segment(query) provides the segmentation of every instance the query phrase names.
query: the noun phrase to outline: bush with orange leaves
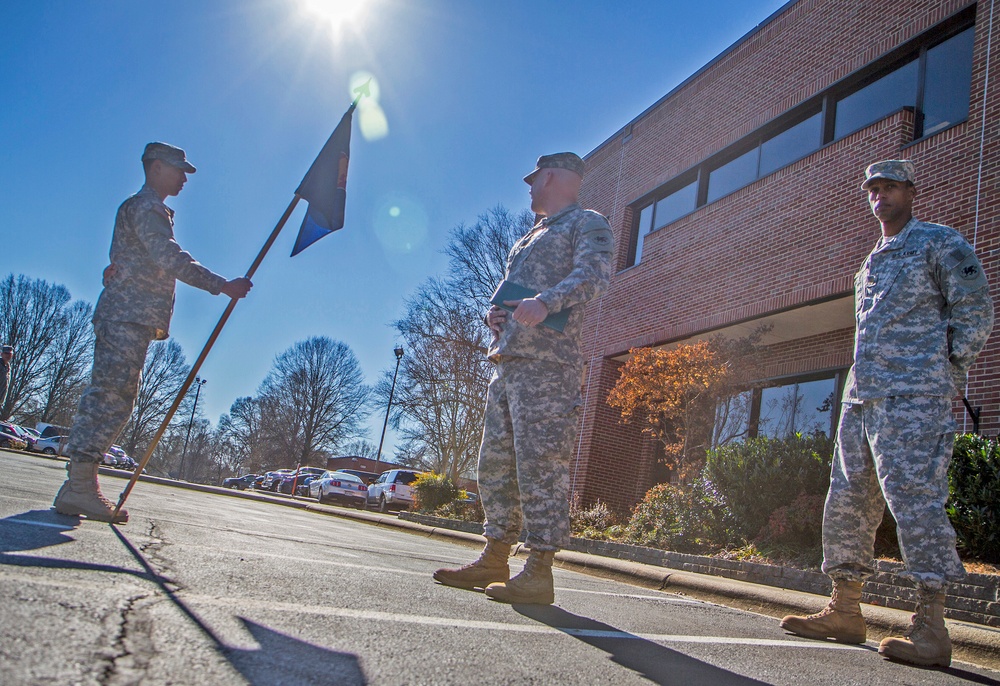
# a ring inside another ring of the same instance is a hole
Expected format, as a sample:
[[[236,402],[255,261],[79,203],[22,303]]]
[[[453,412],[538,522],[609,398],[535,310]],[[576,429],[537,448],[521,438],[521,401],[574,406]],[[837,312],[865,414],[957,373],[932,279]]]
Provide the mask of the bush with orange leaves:
[[[682,484],[697,475],[704,463],[706,443],[703,436],[692,437],[694,425],[704,426],[706,418],[711,416],[712,404],[729,380],[730,366],[713,344],[708,340],[671,349],[635,348],[630,351],[631,356],[623,368],[621,376],[607,398],[608,405],[620,410],[624,423],[640,423],[643,431],[664,445],[664,464],[676,470]]]

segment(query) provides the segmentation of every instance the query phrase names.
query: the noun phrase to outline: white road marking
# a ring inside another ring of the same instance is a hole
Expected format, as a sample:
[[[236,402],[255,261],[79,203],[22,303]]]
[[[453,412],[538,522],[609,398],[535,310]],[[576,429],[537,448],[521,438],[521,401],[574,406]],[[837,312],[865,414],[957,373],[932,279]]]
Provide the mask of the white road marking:
[[[10,523],[54,528],[66,531],[76,528],[76,524],[62,524],[15,519],[5,519],[0,521],[5,524]]]
[[[237,604],[241,610],[251,606],[284,612],[292,612],[365,621],[378,621],[455,629],[470,629],[497,632],[556,635],[563,634],[584,638],[644,640],[659,643],[676,643],[730,645],[787,648],[805,648],[829,650],[865,650],[862,646],[848,645],[819,641],[806,641],[664,634],[639,634],[622,631],[593,630],[555,627],[539,624],[516,624],[446,617],[438,617],[345,608],[306,606],[290,603],[252,599],[243,599]],[[206,605],[233,609],[234,603],[232,598],[192,595],[182,592],[177,595],[184,601],[193,605]]]

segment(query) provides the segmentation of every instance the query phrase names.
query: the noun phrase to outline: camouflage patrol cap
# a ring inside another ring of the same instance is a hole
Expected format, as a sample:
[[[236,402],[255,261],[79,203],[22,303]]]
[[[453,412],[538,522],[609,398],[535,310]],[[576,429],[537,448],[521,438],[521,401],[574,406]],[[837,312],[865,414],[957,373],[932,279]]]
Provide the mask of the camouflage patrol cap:
[[[3,354],[9,353],[13,354],[15,351],[13,346],[6,344],[5,343],[0,350],[0,352],[5,353]]]
[[[585,165],[582,159],[574,153],[568,152],[540,156],[536,163],[536,168],[524,177],[524,181],[530,185],[535,175],[542,169],[548,168],[567,169],[577,174],[582,178],[584,174]]]
[[[143,161],[159,159],[174,167],[182,170],[187,173],[194,173],[197,169],[187,161],[185,153],[183,149],[161,142],[152,142],[146,145],[141,159]]]
[[[867,191],[872,181],[878,179],[888,179],[903,182],[915,183],[915,168],[912,162],[908,160],[886,160],[874,163],[868,166],[865,172],[866,178],[862,185],[862,189]]]

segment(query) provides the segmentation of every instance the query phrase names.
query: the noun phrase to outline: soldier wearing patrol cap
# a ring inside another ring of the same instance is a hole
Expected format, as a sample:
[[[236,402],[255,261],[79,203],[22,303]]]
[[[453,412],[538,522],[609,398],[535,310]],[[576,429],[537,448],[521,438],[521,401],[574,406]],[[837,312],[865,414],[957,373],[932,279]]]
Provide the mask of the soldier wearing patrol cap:
[[[58,513],[111,522],[114,506],[101,492],[97,480],[99,464],[132,413],[149,342],[167,338],[173,307],[176,279],[211,293],[242,299],[253,285],[246,277],[228,280],[204,267],[178,245],[174,238],[174,211],[163,203],[168,196],[177,196],[190,174],[196,172],[182,149],[158,141],[147,145],[142,155],[145,183],[139,192],[127,199],[118,209],[110,250],[111,265],[105,272],[104,287],[94,312],[95,341],[94,360],[91,381],[80,400],[67,450],[69,457],[68,477],[53,502]],[[122,523],[128,520],[128,511],[120,510],[115,522]]]
[[[494,336],[487,357],[497,365],[489,386],[477,477],[486,517],[484,527],[487,544],[479,559],[459,569],[438,569],[433,577],[442,584],[468,589],[483,588],[488,596],[500,602],[546,604],[554,602],[552,567],[554,552],[568,545],[570,464],[576,433],[583,365],[580,343],[584,304],[604,292],[612,271],[613,237],[608,221],[599,213],[581,208],[578,196],[584,172],[584,161],[572,152],[540,156],[534,169],[523,179],[530,187],[531,209],[542,219],[512,247],[508,257],[505,279],[538,295],[504,302],[513,312],[493,306],[485,319]],[[517,541],[524,525],[530,554],[522,573],[510,579],[508,560],[511,547]],[[542,324],[548,316],[568,311],[568,318],[562,331]]]
[[[781,626],[797,635],[853,643],[864,643],[867,633],[860,607],[862,581],[872,573],[874,536],[887,504],[896,521],[898,538],[908,577],[918,588],[918,609],[905,636],[883,639],[878,652],[887,658],[925,666],[948,666],[951,658],[951,645],[943,616],[946,584],[961,580],[966,573],[955,549],[956,537],[945,511],[955,428],[950,401],[965,385],[967,373],[993,329],[994,310],[983,268],[969,243],[955,229],[914,219],[915,169],[909,160],[887,160],[868,166],[862,186],[883,233],[855,277],[856,327],[854,361],[845,384],[830,486],[823,519],[824,571],[833,579],[833,598],[822,612],[807,617],[787,616]]]

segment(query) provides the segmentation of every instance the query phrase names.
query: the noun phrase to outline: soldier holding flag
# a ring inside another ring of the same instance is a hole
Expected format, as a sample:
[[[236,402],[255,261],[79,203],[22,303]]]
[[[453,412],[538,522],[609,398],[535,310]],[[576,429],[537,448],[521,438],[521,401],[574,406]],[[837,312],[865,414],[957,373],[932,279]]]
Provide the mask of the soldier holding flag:
[[[133,408],[149,343],[167,338],[173,308],[175,283],[178,279],[203,290],[237,299],[246,296],[252,285],[248,278],[226,279],[201,265],[174,241],[173,218],[175,212],[164,204],[166,197],[179,195],[190,173],[196,172],[182,149],[156,141],[146,146],[142,158],[146,182],[140,191],[126,200],[118,209],[110,252],[111,266],[105,273],[105,288],[98,301],[93,318],[95,330],[94,362],[90,383],[80,400],[68,447],[68,478],[57,494],[54,504],[57,513],[122,524],[128,520],[128,512],[122,509],[114,516],[115,506],[101,494],[97,479],[98,469],[103,456],[127,422]]]

